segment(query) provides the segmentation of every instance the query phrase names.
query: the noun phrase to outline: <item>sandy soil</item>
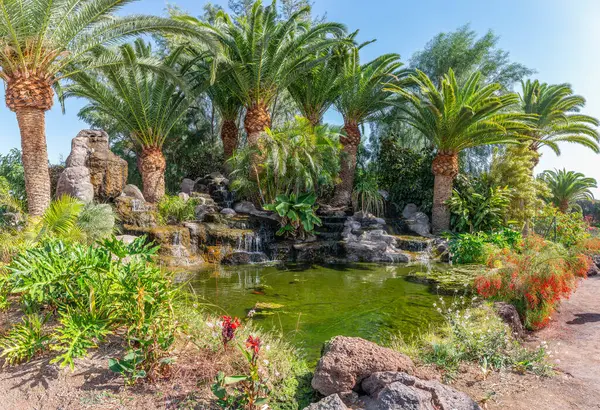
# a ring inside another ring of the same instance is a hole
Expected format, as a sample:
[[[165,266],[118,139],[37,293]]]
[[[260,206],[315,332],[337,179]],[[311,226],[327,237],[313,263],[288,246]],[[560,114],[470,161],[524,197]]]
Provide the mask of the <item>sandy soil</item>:
[[[210,409],[209,405],[204,398],[211,397],[208,386],[219,368],[225,365],[225,360],[217,354],[191,354],[183,347],[177,352],[178,362],[170,379],[151,385],[142,383],[132,388],[125,387],[121,379],[107,369],[108,358],[115,355],[119,348],[118,340],[106,345],[87,358],[78,361],[74,372],[49,363],[50,358],[44,357],[23,365],[3,368],[0,372],[0,410],[38,410],[123,409]],[[532,375],[521,375],[510,372],[493,373],[485,380],[481,380],[481,372],[466,369],[453,385],[479,401],[484,409],[541,410],[600,409],[600,287],[600,276],[583,281],[570,300],[564,302],[549,327],[535,334],[530,342],[534,345],[546,340],[551,357],[557,366],[558,374],[551,378],[542,378]],[[0,327],[16,319],[5,313],[0,316]]]

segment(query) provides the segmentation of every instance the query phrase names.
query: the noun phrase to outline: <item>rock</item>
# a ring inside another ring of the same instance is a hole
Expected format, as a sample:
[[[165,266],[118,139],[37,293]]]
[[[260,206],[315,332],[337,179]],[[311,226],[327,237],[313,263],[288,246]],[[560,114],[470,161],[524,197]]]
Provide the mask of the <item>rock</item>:
[[[224,256],[220,263],[227,265],[239,265],[257,263],[263,263],[269,260],[266,254],[262,252],[234,251]]]
[[[195,212],[195,216],[197,221],[204,221],[206,216],[210,214],[218,212],[217,211],[215,207],[216,206],[208,205],[197,205],[194,211]]]
[[[194,191],[194,187],[196,183],[197,182],[193,180],[188,178],[184,178],[181,184],[181,192],[191,195]]]
[[[303,409],[305,410],[347,410],[347,407],[337,394],[333,394],[328,396],[316,403],[314,403]]]
[[[520,317],[517,310],[514,305],[504,302],[494,302],[494,308],[499,317],[510,327],[514,335],[522,339],[526,334],[525,330]]]
[[[146,203],[146,202],[130,196],[122,195],[115,199],[115,205],[116,211],[119,216],[120,221],[124,224],[146,228],[151,227],[156,225],[156,209],[154,205]]]
[[[67,167],[61,174],[58,181],[56,191],[56,197],[59,198],[64,195],[68,195],[78,199],[86,203],[92,202],[94,198],[94,187],[91,182],[89,169],[84,166],[76,166],[74,167]]]
[[[409,230],[421,236],[426,237],[431,237],[431,229],[428,216],[422,212],[417,212],[410,217],[405,220]]]
[[[102,201],[112,200],[120,195],[127,181],[128,166],[126,161],[113,153],[109,147],[109,138],[105,131],[99,130],[82,130],[78,134],[72,141],[71,152],[66,161],[66,169],[80,167],[84,167],[88,168],[90,181],[93,186],[94,196],[97,200]]]
[[[405,219],[409,219],[413,217],[418,211],[418,206],[412,203],[408,203],[405,207],[402,213],[403,218]]]
[[[225,208],[220,211],[220,214],[231,217],[231,216],[235,216],[237,214],[235,210],[230,208]]]
[[[374,373],[386,371],[414,373],[415,369],[413,362],[409,357],[393,350],[381,347],[364,339],[341,336],[337,336],[332,339],[324,346],[323,353],[315,371],[311,384],[314,389],[324,395],[328,395],[352,390],[360,386],[361,381]]]
[[[178,195],[180,199],[181,199],[185,202],[187,202],[188,201],[190,197],[187,193],[183,192],[180,192]]]
[[[254,204],[248,201],[242,201],[235,204],[233,209],[234,209],[236,213],[253,214],[257,212],[257,210]]]
[[[126,244],[129,244],[133,242],[134,240],[138,238],[138,236],[130,235],[118,235],[120,236],[116,236],[116,239],[121,241]]]
[[[370,397],[362,399],[367,408],[382,409],[441,410],[481,410],[477,403],[472,400],[469,396],[437,381],[426,381],[402,372],[377,372],[372,374],[362,382],[361,388]]]
[[[145,199],[142,192],[141,191],[136,185],[130,184],[128,184],[123,188],[122,195],[131,198],[133,198],[145,203]]]
[[[588,271],[587,274],[588,277],[593,276],[597,276],[600,272],[600,255],[594,255],[591,257],[593,262]]]

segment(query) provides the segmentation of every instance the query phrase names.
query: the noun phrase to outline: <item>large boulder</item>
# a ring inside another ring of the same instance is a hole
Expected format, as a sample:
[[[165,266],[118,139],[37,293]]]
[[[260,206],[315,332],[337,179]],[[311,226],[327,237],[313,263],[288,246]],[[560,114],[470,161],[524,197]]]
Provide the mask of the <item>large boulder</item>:
[[[181,192],[183,192],[189,195],[191,195],[194,191],[194,187],[196,183],[197,182],[193,180],[188,178],[184,178],[182,181],[181,186]]]
[[[337,336],[331,340],[325,345],[322,356],[315,371],[311,384],[314,389],[326,396],[337,393],[346,392],[360,387],[360,383],[373,373],[386,371],[403,372],[411,374],[415,373],[415,367],[411,359],[405,355],[387,348],[380,347],[376,344],[360,338]]]
[[[414,204],[407,204],[404,209],[402,215],[405,221],[407,228],[412,232],[418,235],[426,237],[431,237],[431,229],[430,225],[429,218],[425,213],[418,211],[418,207]]]
[[[94,187],[91,182],[90,173],[88,168],[84,166],[75,166],[73,167],[67,167],[61,174],[58,180],[56,190],[56,197],[59,198],[64,195],[71,196],[78,199],[83,202],[88,203],[92,202],[94,198]]]
[[[303,409],[305,410],[347,410],[348,408],[337,394],[332,395],[328,396],[316,403],[314,403]]]
[[[131,198],[132,198],[145,203],[145,199],[142,192],[141,191],[136,185],[132,184],[128,184],[123,188],[122,195],[123,196]]]

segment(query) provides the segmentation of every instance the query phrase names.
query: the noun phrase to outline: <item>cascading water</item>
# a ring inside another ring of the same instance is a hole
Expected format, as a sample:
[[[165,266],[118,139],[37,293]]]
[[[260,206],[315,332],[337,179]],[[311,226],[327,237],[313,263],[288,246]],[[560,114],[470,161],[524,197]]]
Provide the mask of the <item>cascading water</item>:
[[[236,249],[234,249],[234,253],[247,255],[249,260],[253,262],[267,262],[269,259],[265,252],[266,245],[272,241],[273,239],[268,229],[262,226],[255,232],[246,233],[237,239]]]

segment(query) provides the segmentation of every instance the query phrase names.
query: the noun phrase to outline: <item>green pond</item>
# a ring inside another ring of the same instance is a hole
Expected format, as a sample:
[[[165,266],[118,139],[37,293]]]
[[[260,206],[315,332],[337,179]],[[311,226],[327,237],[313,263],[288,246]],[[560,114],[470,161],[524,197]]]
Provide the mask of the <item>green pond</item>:
[[[310,360],[317,360],[323,343],[335,335],[357,336],[380,343],[391,335],[402,334],[406,339],[425,331],[442,320],[433,304],[441,297],[430,291],[430,285],[411,282],[405,278],[410,272],[427,269],[423,266],[356,264],[355,265],[329,266],[250,265],[229,267],[222,266],[200,271],[193,281],[193,286],[198,295],[218,314],[246,317],[251,309],[256,308],[252,321],[265,329],[281,333],[292,343],[303,349]]]

